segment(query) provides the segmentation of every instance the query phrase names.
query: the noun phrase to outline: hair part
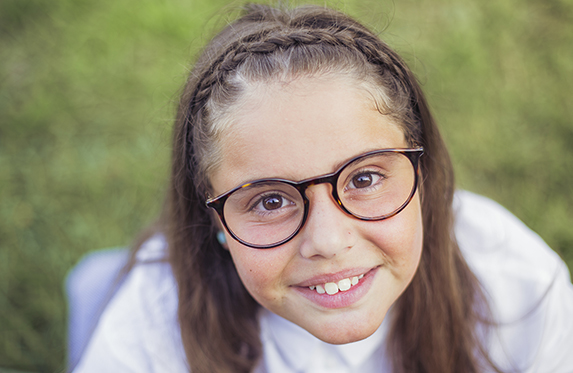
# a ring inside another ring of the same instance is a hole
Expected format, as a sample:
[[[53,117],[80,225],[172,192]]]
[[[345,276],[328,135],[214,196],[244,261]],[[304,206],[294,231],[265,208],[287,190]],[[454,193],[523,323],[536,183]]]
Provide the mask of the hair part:
[[[246,7],[243,15],[220,32],[206,47],[194,67],[181,96],[175,125],[171,184],[164,217],[169,248],[169,258],[178,287],[179,304],[178,311],[184,349],[192,372],[251,372],[261,357],[262,351],[257,316],[259,306],[242,285],[229,254],[215,239],[217,227],[204,203],[204,197],[210,186],[208,176],[217,165],[221,155],[219,145],[223,136],[231,131],[234,114],[248,96],[249,87],[308,77],[341,77],[359,81],[373,99],[380,112],[401,127],[409,144],[423,146],[426,151],[420,162],[423,179],[421,196],[424,231],[423,249],[419,267],[411,283],[395,304],[388,346],[395,372],[477,372],[481,361],[491,362],[476,333],[478,324],[490,315],[483,308],[485,298],[477,280],[462,257],[454,237],[452,203],[454,188],[453,170],[448,153],[416,79],[401,58],[372,32],[346,15],[326,8],[311,6],[288,10],[253,4]]]

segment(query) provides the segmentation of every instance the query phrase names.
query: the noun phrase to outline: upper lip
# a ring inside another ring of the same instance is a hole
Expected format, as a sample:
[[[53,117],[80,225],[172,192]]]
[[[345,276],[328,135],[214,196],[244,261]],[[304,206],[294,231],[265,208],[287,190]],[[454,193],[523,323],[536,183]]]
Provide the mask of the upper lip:
[[[365,267],[361,268],[353,268],[341,271],[334,273],[326,273],[317,275],[303,281],[292,286],[305,287],[324,284],[330,282],[337,282],[343,279],[350,278],[364,274],[368,272],[377,267]]]

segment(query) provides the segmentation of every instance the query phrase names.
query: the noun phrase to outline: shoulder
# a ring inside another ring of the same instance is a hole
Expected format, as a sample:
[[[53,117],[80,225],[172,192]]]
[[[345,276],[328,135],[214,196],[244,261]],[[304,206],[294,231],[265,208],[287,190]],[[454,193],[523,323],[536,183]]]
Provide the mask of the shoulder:
[[[458,191],[454,198],[455,232],[462,253],[472,268],[481,273],[486,272],[496,273],[500,272],[509,273],[513,272],[515,276],[526,278],[533,278],[546,284],[550,283],[555,276],[555,272],[565,269],[564,264],[557,254],[549,248],[545,242],[522,222],[499,204],[488,198],[465,191]],[[526,273],[522,272],[527,269]]]
[[[157,372],[161,371],[178,372],[188,371],[184,356],[177,319],[177,287],[169,265],[166,261],[166,245],[162,236],[155,236],[143,244],[136,255],[136,263],[102,314],[82,359],[74,372],[128,371],[139,372]]]
[[[503,366],[529,372],[573,372],[573,358],[568,350],[573,344],[573,289],[567,267],[557,254],[534,232],[504,208],[490,199],[469,192],[461,191],[456,193],[454,204],[456,238],[466,261],[479,280],[486,293],[497,326],[488,343],[492,358]]]

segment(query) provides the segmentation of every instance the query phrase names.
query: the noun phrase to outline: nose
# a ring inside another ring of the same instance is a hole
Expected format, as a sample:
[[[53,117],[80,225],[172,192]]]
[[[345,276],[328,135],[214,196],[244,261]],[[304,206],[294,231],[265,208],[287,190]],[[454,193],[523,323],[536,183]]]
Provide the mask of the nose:
[[[309,213],[304,226],[299,234],[300,236],[300,254],[306,258],[333,258],[338,254],[350,249],[353,245],[354,240],[356,235],[353,229],[355,219],[344,213],[332,196],[330,184],[319,184],[311,187],[306,190],[306,195],[309,201]]]

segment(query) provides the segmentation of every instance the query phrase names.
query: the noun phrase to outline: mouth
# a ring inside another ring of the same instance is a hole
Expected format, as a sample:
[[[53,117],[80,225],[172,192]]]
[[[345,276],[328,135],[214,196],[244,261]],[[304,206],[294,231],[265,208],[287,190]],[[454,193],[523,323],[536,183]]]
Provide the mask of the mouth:
[[[333,309],[337,309],[349,307],[356,303],[367,294],[373,283],[380,266],[372,268],[356,268],[352,270],[344,271],[335,274],[319,275],[294,286],[294,289],[300,294],[312,302],[324,308]]]
[[[327,282],[322,284],[312,285],[308,286],[310,290],[315,290],[319,294],[325,294],[332,295],[336,294],[340,291],[346,291],[350,290],[353,286],[357,285],[364,276],[364,274],[360,274],[360,275],[342,279],[337,282]]]

